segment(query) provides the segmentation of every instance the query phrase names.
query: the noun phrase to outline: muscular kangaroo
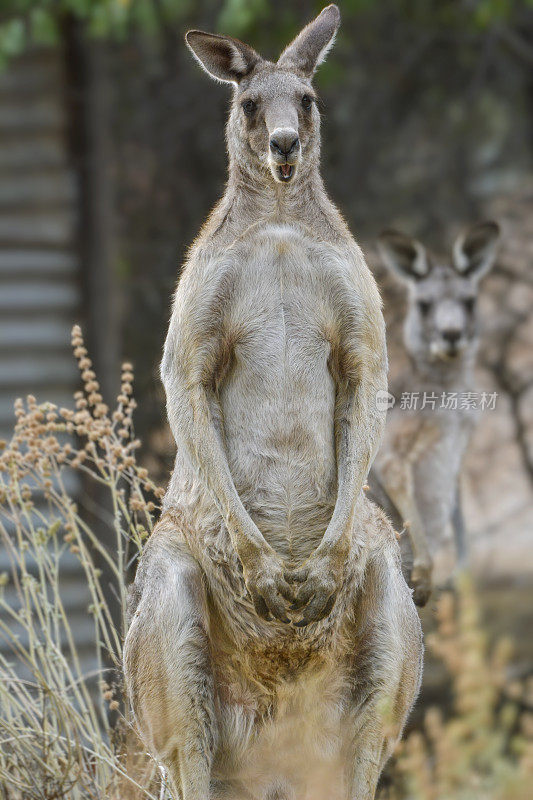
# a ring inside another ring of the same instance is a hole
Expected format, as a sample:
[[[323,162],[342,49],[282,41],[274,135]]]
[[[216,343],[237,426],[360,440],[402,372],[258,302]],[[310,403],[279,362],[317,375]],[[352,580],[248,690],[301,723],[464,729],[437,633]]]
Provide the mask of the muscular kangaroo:
[[[382,770],[419,689],[422,653],[420,624],[401,571],[396,537],[381,511],[363,497],[362,488],[383,431],[384,415],[376,407],[375,394],[387,386],[384,326],[377,289],[358,246],[327,196],[319,174],[319,115],[311,77],[333,42],[339,22],[339,9],[331,4],[295,38],[275,64],[262,59],[251,47],[228,37],[191,30],[185,40],[208,74],[235,87],[228,124],[229,179],[226,191],[192,247],[177,289],[162,365],[169,419],[178,451],[161,518],[142,556],[132,594],[132,620],[125,644],[125,671],[130,698],[147,747],[167,768],[175,795],[182,800],[320,800],[372,800]]]

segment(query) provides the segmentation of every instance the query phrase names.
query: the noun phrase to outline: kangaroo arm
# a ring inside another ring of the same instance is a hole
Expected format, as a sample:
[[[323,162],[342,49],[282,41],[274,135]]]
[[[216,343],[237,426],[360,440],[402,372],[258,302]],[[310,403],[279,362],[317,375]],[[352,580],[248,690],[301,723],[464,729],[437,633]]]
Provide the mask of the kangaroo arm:
[[[216,420],[222,416],[214,386],[224,345],[224,328],[222,312],[225,302],[223,285],[195,288],[188,292],[184,277],[184,285],[179,287],[165,348],[161,371],[167,398],[167,412],[170,425],[178,447],[184,447],[192,465],[209,492],[226,525],[235,550],[242,563],[249,563],[256,556],[271,549],[246,510],[235,487]],[[214,297],[210,303],[210,292]]]
[[[246,510],[235,487],[219,434],[214,425],[211,409],[214,399],[209,397],[205,386],[199,383],[187,385],[177,376],[174,383],[172,394],[181,398],[170,405],[168,411],[171,428],[185,447],[194,467],[209,491],[228,529],[232,542],[241,561],[247,561],[252,554],[268,547],[266,541]]]
[[[336,324],[330,329],[330,370],[336,386],[336,399],[334,424],[337,464],[337,498],[331,519],[318,550],[338,557],[339,567],[345,559],[351,545],[354,513],[373,460],[383,437],[386,414],[377,404],[378,393],[387,391],[387,360],[385,330],[378,288],[358,255],[344,283],[338,285],[334,305],[337,310]]]
[[[385,413],[376,407],[376,396],[379,391],[386,390],[387,384],[384,363],[379,359],[375,365],[368,364],[361,366],[361,375],[356,385],[351,381],[340,381],[337,385],[337,395],[335,428],[337,463],[338,492],[333,514],[320,546],[325,551],[339,550],[340,555],[345,556],[350,546],[351,533],[356,505],[366,480],[371,465],[382,438],[385,421]]]

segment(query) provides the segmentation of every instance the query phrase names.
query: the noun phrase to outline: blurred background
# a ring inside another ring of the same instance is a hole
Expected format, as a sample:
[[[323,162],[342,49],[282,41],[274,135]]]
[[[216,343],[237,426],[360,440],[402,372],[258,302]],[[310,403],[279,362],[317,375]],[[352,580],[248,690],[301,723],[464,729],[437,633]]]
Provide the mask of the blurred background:
[[[0,437],[10,435],[13,399],[28,393],[64,405],[78,386],[79,377],[70,350],[70,326],[80,321],[107,400],[116,394],[120,360],[134,362],[137,400],[136,430],[143,442],[143,459],[154,478],[164,485],[172,463],[173,444],[167,427],[158,370],[173,291],[186,250],[224,187],[226,172],[224,125],[231,88],[211,82],[186,51],[182,35],[190,27],[226,33],[248,41],[271,60],[323,4],[298,0],[3,0],[0,10]],[[375,237],[382,228],[394,225],[445,255],[461,227],[491,216],[504,227],[499,261],[483,284],[480,306],[483,328],[478,374],[479,389],[498,392],[497,409],[482,414],[467,457],[462,481],[473,571],[481,585],[483,613],[492,634],[509,633],[516,639],[515,672],[527,675],[533,661],[533,553],[533,2],[529,0],[344,0],[340,5],[343,21],[335,48],[317,76],[323,123],[322,171],[327,186],[371,263],[384,295],[392,373],[401,365],[402,288],[388,278],[375,255]],[[425,611],[425,624],[431,627],[434,604]]]

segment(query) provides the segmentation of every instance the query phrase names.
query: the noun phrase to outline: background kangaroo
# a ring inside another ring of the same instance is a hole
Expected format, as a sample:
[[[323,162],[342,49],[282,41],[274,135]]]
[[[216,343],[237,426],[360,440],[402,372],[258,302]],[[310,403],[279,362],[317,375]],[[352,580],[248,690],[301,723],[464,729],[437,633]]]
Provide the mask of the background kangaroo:
[[[169,420],[177,445],[177,459],[160,520],[141,560],[132,594],[133,617],[125,644],[125,670],[131,699],[146,745],[167,766],[175,792],[182,800],[328,798],[371,800],[382,768],[399,735],[420,683],[422,650],[419,620],[401,572],[395,535],[381,511],[364,498],[362,488],[382,434],[385,414],[376,407],[376,393],[387,388],[384,325],[376,285],[341,216],[326,196],[319,173],[319,116],[311,77],[331,45],[339,23],[339,10],[332,4],[289,45],[275,64],[262,59],[251,47],[233,39],[191,30],[185,39],[192,52],[211,76],[235,85],[227,129],[230,174],[227,189],[192,248],[177,289],[162,365]]]
[[[453,523],[459,559],[464,559],[466,554],[465,534],[460,503],[458,482],[462,461],[475,420],[475,413],[464,397],[475,389],[474,366],[479,337],[476,303],[480,280],[490,269],[495,259],[499,236],[499,225],[490,221],[474,225],[457,238],[449,261],[435,260],[418,241],[392,230],[383,233],[378,243],[384,263],[406,284],[408,291],[408,308],[404,324],[404,345],[410,357],[410,367],[391,388],[397,403],[389,413],[384,440],[370,476],[371,494],[387,511],[399,526],[406,524],[413,556],[411,579],[415,602],[423,606],[429,598],[432,584],[432,556],[444,539],[449,522]],[[418,394],[417,407],[403,409],[400,399],[403,392]],[[424,394],[428,401],[423,407]]]

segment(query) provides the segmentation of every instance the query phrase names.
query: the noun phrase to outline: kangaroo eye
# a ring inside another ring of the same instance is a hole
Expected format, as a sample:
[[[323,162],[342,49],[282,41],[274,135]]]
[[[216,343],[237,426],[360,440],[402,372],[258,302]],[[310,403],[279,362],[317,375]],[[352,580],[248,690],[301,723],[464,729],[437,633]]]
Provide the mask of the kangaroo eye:
[[[431,304],[429,301],[425,300],[419,300],[418,302],[418,306],[420,311],[423,316],[426,316],[429,312],[431,308]]]
[[[467,311],[467,312],[471,313],[474,311],[476,303],[476,298],[474,297],[468,297],[463,300],[464,306]]]
[[[313,101],[310,95],[306,94],[302,97],[301,103],[303,108],[307,111],[310,110]]]
[[[242,107],[244,112],[247,116],[252,116],[254,113],[256,109],[256,104],[253,100],[249,99],[247,100],[246,100],[242,103]]]

